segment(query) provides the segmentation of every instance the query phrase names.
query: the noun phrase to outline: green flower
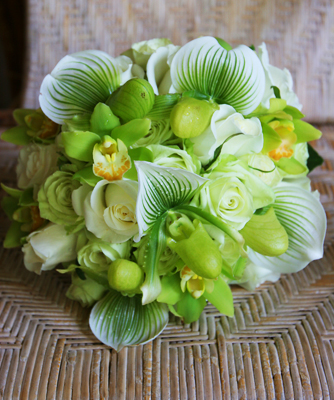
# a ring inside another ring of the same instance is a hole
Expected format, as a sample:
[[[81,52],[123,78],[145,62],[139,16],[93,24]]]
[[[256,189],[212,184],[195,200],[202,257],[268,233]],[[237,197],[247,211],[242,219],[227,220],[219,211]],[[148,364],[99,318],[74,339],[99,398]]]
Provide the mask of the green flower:
[[[108,269],[111,263],[117,259],[125,258],[129,255],[130,245],[129,241],[123,243],[117,244],[113,244],[99,240],[91,241],[82,248],[80,250],[78,253],[78,261],[81,266],[89,268],[97,272],[109,270]]]
[[[72,274],[72,283],[68,290],[66,294],[67,297],[72,300],[79,301],[83,307],[88,307],[92,305],[97,301],[101,299],[106,290],[106,288],[95,281],[86,276],[84,280],[80,278],[75,271]]]
[[[164,119],[160,120],[152,120],[150,128],[148,134],[144,137],[138,140],[133,147],[145,147],[151,145],[163,144],[174,136],[170,126],[170,122],[169,119]]]
[[[78,230],[84,222],[84,218],[77,215],[73,208],[72,201],[72,192],[80,186],[79,182],[72,179],[72,174],[67,172],[57,171],[47,179],[38,193],[38,198],[41,216],[44,218],[61,225],[66,225],[75,226]]]

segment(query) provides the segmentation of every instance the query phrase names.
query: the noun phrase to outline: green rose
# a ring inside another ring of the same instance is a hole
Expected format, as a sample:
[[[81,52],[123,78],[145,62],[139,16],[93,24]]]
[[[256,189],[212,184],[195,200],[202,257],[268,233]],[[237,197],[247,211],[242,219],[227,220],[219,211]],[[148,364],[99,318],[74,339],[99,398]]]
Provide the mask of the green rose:
[[[75,271],[72,274],[72,283],[68,290],[66,294],[67,297],[72,300],[79,301],[83,307],[87,307],[91,306],[102,297],[106,290],[106,288],[95,281],[86,276],[84,280],[79,277]]]
[[[152,145],[146,147],[153,152],[153,163],[165,167],[178,168],[182,169],[198,174],[200,171],[201,165],[199,161],[196,156],[191,156],[188,152],[184,150],[180,150],[177,146],[172,146]]]
[[[38,193],[38,199],[40,211],[40,215],[44,218],[49,220],[57,224],[73,226],[80,228],[84,221],[83,217],[78,216],[74,210],[72,203],[72,192],[80,186],[79,182],[72,179],[72,174],[67,172],[57,171],[49,177],[47,179],[41,188]]]
[[[94,240],[96,241],[91,241],[82,248],[80,250],[78,253],[78,261],[81,266],[89,268],[96,272],[107,271],[111,263],[117,259],[123,258],[127,258],[129,254],[130,247],[130,243],[126,242],[118,244],[113,244],[98,240]]]
[[[151,122],[151,126],[147,135],[137,141],[133,147],[145,147],[149,145],[156,144],[162,144],[164,143],[173,137],[173,133],[171,129],[169,119],[156,120],[158,121],[152,120]]]
[[[241,181],[241,180],[235,177],[222,177],[208,182],[200,192],[201,208],[216,216],[234,228],[239,230],[243,228],[245,224],[249,221],[255,211],[252,194]]]

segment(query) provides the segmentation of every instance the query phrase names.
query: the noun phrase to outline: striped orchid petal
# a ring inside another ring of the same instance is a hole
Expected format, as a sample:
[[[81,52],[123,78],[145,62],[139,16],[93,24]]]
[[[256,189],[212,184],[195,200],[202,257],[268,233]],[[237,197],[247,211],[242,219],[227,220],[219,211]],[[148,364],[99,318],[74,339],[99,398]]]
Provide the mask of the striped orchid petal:
[[[288,234],[289,246],[285,254],[275,257],[270,257],[264,256],[250,249],[248,253],[250,259],[253,263],[276,273],[288,273],[297,272],[302,269],[313,260],[320,259],[323,255],[323,246],[326,229],[326,216],[323,207],[315,195],[297,186],[296,187],[282,183],[274,189],[276,199],[273,205],[277,218]]]
[[[265,84],[265,76],[263,68],[260,61],[254,51],[246,46],[241,45],[234,49],[229,51],[222,47],[214,37],[203,37],[194,40],[182,47],[176,54],[172,62],[171,69],[171,76],[173,86],[177,92],[181,92],[195,90],[213,99],[219,103],[231,105],[235,110],[243,114],[249,114],[258,106],[261,101],[264,92]]]
[[[112,92],[132,77],[131,71],[132,65],[132,61],[126,57],[111,58],[107,53],[96,50],[89,50],[72,54],[64,57],[56,66],[51,73],[44,78],[41,86],[39,99],[42,110],[53,121],[60,124],[78,114],[93,112],[95,106],[100,102],[105,102]]]
[[[137,295],[132,297],[124,296],[120,293],[115,291],[110,291],[103,299],[96,303],[91,312],[89,321],[90,327],[94,335],[103,343],[119,351],[125,346],[143,344],[153,339],[158,336],[168,323],[168,310],[167,305],[156,301],[146,305],[142,305],[141,296]]]

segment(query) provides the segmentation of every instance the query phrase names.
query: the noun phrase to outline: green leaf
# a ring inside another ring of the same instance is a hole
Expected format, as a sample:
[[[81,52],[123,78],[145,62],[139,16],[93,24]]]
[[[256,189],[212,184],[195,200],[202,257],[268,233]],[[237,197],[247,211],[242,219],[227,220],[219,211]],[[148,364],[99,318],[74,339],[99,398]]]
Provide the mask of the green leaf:
[[[268,269],[273,272],[286,273],[296,272],[302,269],[310,262],[323,256],[323,245],[326,229],[326,216],[323,207],[315,195],[297,186],[287,185],[282,184],[274,189],[276,199],[273,205],[276,216],[280,223],[288,234],[289,242],[289,247],[285,253],[276,257],[267,257],[255,252],[251,249],[247,250],[250,259],[254,264]]]
[[[144,161],[153,162],[153,155],[152,151],[146,148],[142,147],[138,147],[138,148],[128,150],[128,153],[131,158],[131,168],[124,174],[124,178],[134,180],[138,180],[137,172],[134,161]]]
[[[282,141],[282,140],[276,131],[267,124],[265,123],[261,123],[262,127],[264,143],[263,145],[262,152],[264,154],[266,154],[271,151],[277,148],[281,145]]]
[[[291,115],[294,120],[297,119],[301,119],[305,117],[305,115],[300,111],[296,108],[288,105],[288,106],[285,107],[283,111],[288,114]]]
[[[273,89],[274,94],[276,98],[281,99],[280,90],[277,86],[271,86],[271,89]]]
[[[158,271],[159,260],[165,249],[167,240],[166,235],[166,222],[167,214],[160,217],[156,222],[148,234],[148,241],[146,245],[143,268],[145,273],[145,279],[143,284],[140,288],[143,294],[142,303],[147,304],[157,299],[161,291],[161,283]]]
[[[182,316],[185,324],[191,323],[198,320],[203,310],[206,305],[206,301],[203,296],[197,299],[193,298],[187,290],[181,300],[177,303],[176,308],[178,314]]]
[[[138,174],[139,188],[137,202],[137,218],[139,229],[139,238],[151,227],[161,215],[170,209],[179,205],[187,203],[193,197],[195,193],[207,179],[201,177],[188,171],[175,168],[168,168],[155,165],[151,163],[140,161],[135,162]]]
[[[6,131],[1,135],[1,139],[7,142],[14,143],[12,144],[19,145],[26,145],[30,143],[31,139],[26,133],[27,129],[25,126],[18,126],[10,129]]]
[[[23,192],[22,190],[17,189],[9,187],[2,183],[1,184],[1,188],[8,194],[12,197],[18,199],[20,198]]]
[[[275,257],[282,254],[288,249],[288,237],[286,232],[276,217],[274,209],[271,206],[264,215],[258,215],[254,214],[252,218],[246,224],[240,232],[244,238],[246,245],[253,249],[255,251],[263,255]]]
[[[9,230],[8,230],[3,243],[3,247],[6,248],[10,248],[21,247],[21,240],[24,236],[28,235],[24,232],[22,232],[21,227],[22,223],[14,221],[10,226]]]
[[[322,135],[321,131],[313,127],[312,125],[300,120],[295,120],[293,121],[294,125],[294,132],[297,136],[297,139],[296,144],[299,143],[307,142],[319,139]]]
[[[102,103],[98,103],[95,107],[90,120],[90,131],[97,133],[101,137],[105,135],[110,135],[111,131],[115,128],[120,125],[120,121],[118,117],[113,114],[111,110],[107,105]]]
[[[83,271],[81,270],[83,269],[77,268],[76,267],[75,271],[78,276],[81,280],[85,280],[87,279]]]
[[[140,139],[148,134],[149,130],[151,126],[151,121],[147,117],[142,119],[135,119],[130,121],[123,125],[116,127],[111,133],[111,137],[116,140],[118,139],[122,140],[124,144],[128,147],[132,145]]]
[[[33,194],[33,188],[29,188],[25,190],[24,191],[19,201],[19,204],[22,206],[29,206],[38,205],[38,202],[34,199]]]
[[[103,178],[101,178],[97,176],[93,173],[92,167],[91,165],[77,172],[73,175],[72,179],[78,180],[79,182],[83,184],[85,183],[91,186],[95,187],[95,185]]]
[[[84,132],[78,131],[76,132],[62,132],[62,138],[65,149],[66,154],[71,157],[80,161],[93,162],[93,154],[92,156],[94,145],[101,140],[100,136],[94,133],[90,132]]]
[[[92,113],[96,105],[100,102],[104,103],[113,91],[120,87],[123,70],[122,69],[122,60],[117,59],[110,57],[107,53],[97,50],[88,50],[68,55],[60,60],[51,73],[44,78],[41,86],[39,99],[40,105],[43,111],[50,119],[59,124],[63,124],[65,120],[73,118],[76,115],[86,113]]]
[[[215,37],[215,38],[221,47],[222,47],[226,50],[228,50],[226,51],[232,50],[232,46],[228,43],[222,39],[217,37]]]
[[[205,290],[204,296],[209,302],[217,308],[219,312],[230,317],[234,317],[233,296],[231,290],[229,286],[223,279],[220,275],[217,280],[214,281],[214,290],[210,293]]]
[[[162,289],[160,294],[157,299],[158,302],[167,303],[165,304],[173,305],[180,301],[183,295],[183,293],[180,286],[180,278],[179,274],[173,274],[175,275],[165,276],[161,279],[161,283]]]
[[[148,118],[152,120],[157,120],[166,119],[170,117],[170,114],[174,106],[175,105],[176,105],[180,98],[180,94],[176,93],[175,94],[171,94],[159,95],[155,97],[155,101],[153,107],[150,111],[146,116]]]
[[[168,322],[168,308],[166,304],[155,302],[142,306],[140,296],[127,297],[115,291],[110,291],[103,299],[96,303],[91,312],[89,321],[90,327],[94,335],[103,343],[119,351],[125,346],[142,344],[154,339],[164,329]]]
[[[324,160],[312,146],[308,143],[307,144],[309,156],[307,162],[307,167],[309,171],[310,172],[317,167],[323,164]]]
[[[173,85],[177,92],[181,93],[185,91],[195,90],[205,95],[209,96],[220,104],[229,104],[239,112],[246,114],[252,113],[261,101],[265,87],[265,76],[263,68],[260,61],[255,52],[248,47],[243,45],[239,46],[235,49],[228,51],[213,37],[201,37],[190,42],[181,48],[174,57],[171,66],[171,76]]]
[[[4,211],[8,217],[9,219],[13,220],[13,214],[19,206],[19,199],[11,197],[3,197],[1,201],[1,206]]]

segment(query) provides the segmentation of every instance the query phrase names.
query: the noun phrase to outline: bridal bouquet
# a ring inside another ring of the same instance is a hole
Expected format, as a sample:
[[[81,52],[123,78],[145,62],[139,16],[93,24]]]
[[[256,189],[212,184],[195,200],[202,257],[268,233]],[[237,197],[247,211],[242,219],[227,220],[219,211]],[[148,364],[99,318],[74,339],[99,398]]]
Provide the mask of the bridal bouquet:
[[[323,161],[308,142],[320,138],[321,132],[302,120],[301,105],[293,90],[290,72],[270,65],[265,43],[257,49],[243,45],[233,48],[223,40],[211,37],[200,37],[180,47],[165,39],[155,39],[134,44],[130,50],[115,58],[95,49],[65,56],[44,79],[39,92],[40,109],[18,109],[13,113],[18,126],[4,133],[1,139],[22,146],[17,165],[17,189],[1,185],[8,195],[1,204],[12,222],[4,242],[4,248],[22,246],[25,268],[38,274],[56,268],[61,274],[71,274],[72,283],[67,292],[68,298],[80,301],[83,306],[93,306],[90,315],[90,327],[97,338],[118,351],[125,346],[145,343],[158,335],[166,326],[170,312],[190,323],[198,319],[207,302],[211,302],[222,314],[233,316],[233,298],[229,284],[238,284],[251,290],[266,280],[276,281],[281,274],[299,271],[311,261],[322,257],[326,218],[317,193],[311,191],[307,173]]]

